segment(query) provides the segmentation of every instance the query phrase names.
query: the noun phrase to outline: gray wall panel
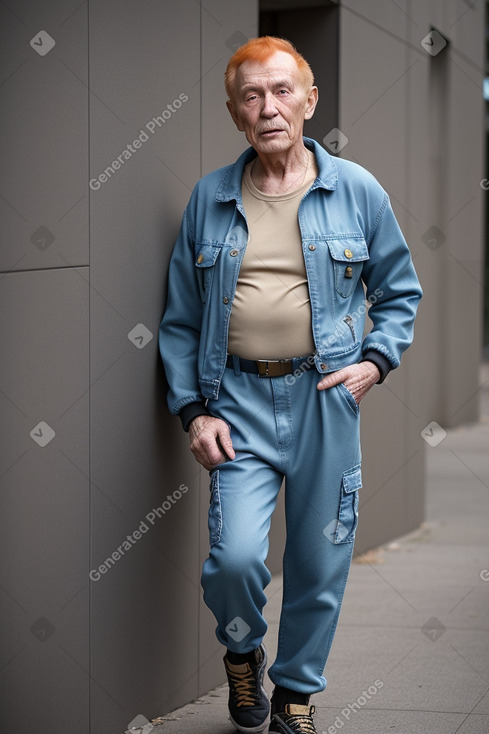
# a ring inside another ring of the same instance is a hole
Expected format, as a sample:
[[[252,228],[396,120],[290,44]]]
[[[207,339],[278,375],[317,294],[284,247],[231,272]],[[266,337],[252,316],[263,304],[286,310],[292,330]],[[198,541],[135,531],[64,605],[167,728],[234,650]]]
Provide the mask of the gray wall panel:
[[[179,420],[167,414],[157,343],[158,327],[163,307],[167,263],[191,189],[200,176],[200,10],[194,3],[164,4],[150,1],[140,4],[107,2],[93,7],[90,14],[91,84],[99,98],[91,107],[91,178],[95,178],[139,136],[140,144],[98,189],[91,190],[91,436],[92,479],[95,485],[92,507],[92,566],[102,565],[126,538],[142,527],[142,535],[91,588],[92,666],[92,731],[123,730],[138,713],[153,718],[198,695],[199,525],[199,471],[188,453],[187,440]],[[146,335],[142,344],[127,337],[135,327]],[[156,507],[165,512],[152,523],[148,518]],[[189,489],[181,495],[181,484]]]
[[[2,185],[0,208],[2,216],[2,247],[0,251],[0,270],[22,270],[88,264],[88,206],[87,183],[88,118],[87,62],[87,9],[72,2],[17,3],[13,11],[2,6],[1,11],[5,36],[2,45],[3,68],[1,135],[9,144],[1,148],[0,167],[9,174]],[[38,50],[49,49],[45,55],[39,55]]]
[[[449,45],[435,57],[424,54],[422,66],[423,75],[414,92],[424,104],[411,105],[409,110],[412,140],[428,143],[427,156],[412,156],[413,173],[410,194],[413,203],[424,216],[413,230],[413,236],[419,243],[419,266],[425,289],[425,301],[418,329],[418,352],[421,348],[426,368],[413,402],[426,423],[434,419],[444,427],[478,418],[479,382],[478,367],[480,359],[482,324],[482,191],[479,184],[482,177],[483,117],[480,72],[483,66],[483,35],[475,30],[484,26],[484,3],[444,3],[432,8],[419,0],[413,0],[412,7],[420,26],[428,30],[431,24],[447,37]],[[443,236],[431,250],[420,240],[429,226],[437,225]],[[413,46],[418,44],[419,31],[410,27],[410,40]],[[419,181],[429,181],[427,187],[419,186]],[[425,374],[434,376],[430,381]]]
[[[86,731],[88,724],[88,427],[88,288],[81,269],[5,274],[0,281],[0,321],[3,435],[8,438],[0,443],[1,461],[0,553],[2,558],[0,580],[3,615],[0,667],[3,687],[10,692],[8,697],[3,696],[0,718],[0,728],[6,731],[16,727],[21,715],[24,727],[36,730],[40,721],[57,723],[68,728],[75,718],[74,732]]]

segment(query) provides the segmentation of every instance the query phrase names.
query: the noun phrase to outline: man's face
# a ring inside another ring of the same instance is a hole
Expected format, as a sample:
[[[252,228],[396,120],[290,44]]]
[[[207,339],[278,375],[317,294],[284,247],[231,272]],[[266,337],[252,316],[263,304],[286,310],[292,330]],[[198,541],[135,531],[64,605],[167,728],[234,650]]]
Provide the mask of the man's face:
[[[317,101],[317,87],[306,89],[301,75],[294,58],[286,52],[278,51],[264,62],[246,61],[237,69],[234,98],[226,104],[239,130],[244,132],[249,143],[259,153],[272,154],[285,152],[302,140],[304,120],[312,117]]]

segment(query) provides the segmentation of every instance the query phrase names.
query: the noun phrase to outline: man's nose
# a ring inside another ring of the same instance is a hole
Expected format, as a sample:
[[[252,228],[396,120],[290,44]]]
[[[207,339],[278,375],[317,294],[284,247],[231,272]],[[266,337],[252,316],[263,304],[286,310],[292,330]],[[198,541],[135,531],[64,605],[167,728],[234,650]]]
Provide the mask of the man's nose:
[[[271,92],[265,95],[263,100],[261,112],[262,116],[267,117],[272,117],[277,116],[278,112],[274,95]]]

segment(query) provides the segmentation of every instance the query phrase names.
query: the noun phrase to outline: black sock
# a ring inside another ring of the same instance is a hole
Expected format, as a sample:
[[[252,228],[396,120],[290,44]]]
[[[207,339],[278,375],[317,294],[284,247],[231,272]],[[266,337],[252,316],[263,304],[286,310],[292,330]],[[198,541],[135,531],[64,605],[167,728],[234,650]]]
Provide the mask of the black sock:
[[[271,700],[273,713],[277,713],[285,711],[285,706],[288,704],[309,705],[310,694],[302,693],[285,688],[281,686],[275,686]]]

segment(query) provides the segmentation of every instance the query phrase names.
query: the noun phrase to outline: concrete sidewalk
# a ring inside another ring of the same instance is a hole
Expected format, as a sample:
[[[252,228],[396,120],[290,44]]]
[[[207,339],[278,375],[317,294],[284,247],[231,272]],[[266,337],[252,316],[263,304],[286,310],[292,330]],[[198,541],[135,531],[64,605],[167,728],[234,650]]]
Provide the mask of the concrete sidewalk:
[[[316,728],[323,734],[370,734],[374,732],[401,734],[486,734],[489,730],[489,430],[486,392],[483,397],[485,421],[449,431],[445,439],[436,447],[426,447],[428,472],[427,521],[419,530],[357,559],[352,567],[336,636],[326,670],[328,685],[325,691],[312,697],[316,708]],[[234,730],[227,719],[227,687],[223,686],[198,700],[166,716],[151,730],[155,734],[233,734]],[[274,659],[281,594],[281,578],[275,577],[267,591],[269,600],[265,613],[270,626],[265,640],[270,660]],[[266,687],[271,692],[272,686],[267,678]]]

